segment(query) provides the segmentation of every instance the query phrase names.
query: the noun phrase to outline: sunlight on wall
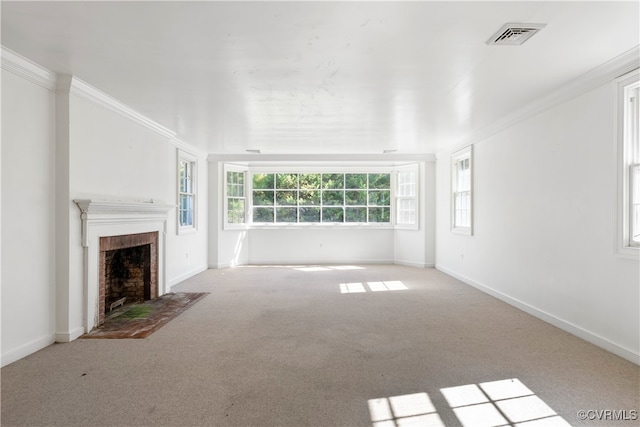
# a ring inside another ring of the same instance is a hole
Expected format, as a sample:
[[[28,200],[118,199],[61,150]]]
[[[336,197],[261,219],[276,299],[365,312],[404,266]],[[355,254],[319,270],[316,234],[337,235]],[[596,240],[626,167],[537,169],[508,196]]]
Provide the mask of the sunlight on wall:
[[[521,382],[517,379],[507,379],[498,381],[444,388],[440,390],[450,408],[464,427],[504,427],[513,426],[532,427],[553,426],[562,427],[571,426]],[[420,425],[445,426],[426,392],[413,394],[368,400],[373,427],[398,427]]]
[[[408,290],[408,287],[404,285],[401,281],[387,281],[383,282],[366,282],[367,285],[371,292],[392,291],[404,290]],[[343,283],[339,285],[341,293],[362,293],[367,291],[363,283]]]
[[[243,246],[247,233],[246,231],[242,231],[238,236],[234,250],[234,254],[232,259],[231,262],[231,266],[236,266],[240,264],[240,258],[242,251]]]

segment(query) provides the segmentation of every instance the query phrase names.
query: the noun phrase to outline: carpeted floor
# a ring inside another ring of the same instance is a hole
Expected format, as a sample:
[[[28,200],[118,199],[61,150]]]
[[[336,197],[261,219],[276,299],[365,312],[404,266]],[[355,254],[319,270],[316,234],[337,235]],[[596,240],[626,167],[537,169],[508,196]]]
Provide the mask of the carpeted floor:
[[[210,292],[206,297],[144,340],[79,340],[66,344],[56,344],[2,369],[2,426],[55,426],[398,426],[437,420],[441,425],[456,426],[500,419],[513,426],[522,421],[569,423],[578,426],[638,426],[638,421],[616,421],[609,419],[581,419],[581,411],[624,411],[629,419],[639,408],[640,367],[507,305],[433,269],[375,265],[371,266],[248,267],[207,271],[174,287],[175,292]]]
[[[127,305],[119,308],[108,314],[104,323],[81,338],[88,339],[123,339],[132,338],[139,339],[147,337],[194,304],[207,294],[203,292],[195,293],[178,292],[165,294],[158,298],[140,303]]]

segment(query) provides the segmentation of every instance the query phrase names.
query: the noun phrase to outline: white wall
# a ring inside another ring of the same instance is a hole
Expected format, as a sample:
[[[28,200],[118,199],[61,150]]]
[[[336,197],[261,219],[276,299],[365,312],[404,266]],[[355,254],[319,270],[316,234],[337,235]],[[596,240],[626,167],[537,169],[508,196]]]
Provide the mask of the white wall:
[[[71,95],[70,100],[70,178],[70,199],[93,198],[147,200],[151,199],[159,203],[177,204],[177,169],[178,149],[168,142],[167,138],[119,114],[93,102]],[[198,183],[200,198],[198,216],[199,220],[197,232],[177,235],[177,218],[175,209],[170,211],[167,223],[166,258],[167,283],[171,286],[207,268],[207,205],[206,201],[207,187],[207,162],[201,157],[198,161]],[[70,212],[70,279],[69,304],[71,308],[70,332],[82,326],[83,282],[83,251],[80,232],[81,226],[80,211],[74,207]]]
[[[399,229],[395,230],[394,239],[394,262],[398,264],[419,267],[435,267],[435,162],[427,162],[419,164],[419,182],[418,186],[419,196],[419,230],[409,230]]]
[[[256,228],[245,230],[224,229],[223,202],[223,162],[211,161],[209,165],[209,219],[211,226],[209,233],[209,267],[214,268],[222,268],[236,265],[257,264],[386,263],[396,263],[422,267],[435,265],[435,162],[420,162],[420,228],[416,230],[404,230],[365,228],[329,227],[303,228]]]
[[[3,366],[52,343],[54,339],[54,239],[53,217],[54,205],[54,152],[55,126],[54,95],[52,91],[9,72],[2,72],[2,170],[2,275],[2,362]]]
[[[640,328],[639,266],[637,261],[621,258],[614,252],[615,230],[614,115],[613,84],[605,84],[521,122],[475,144],[474,149],[474,236],[455,235],[450,232],[450,153],[439,153],[437,165],[437,267],[525,310],[622,356],[638,363]]]
[[[13,71],[2,73],[2,308],[2,366],[8,364],[54,342],[71,340],[83,333],[83,256],[80,211],[72,200],[82,198],[153,200],[174,205],[177,201],[177,145],[187,146],[171,139],[171,134],[156,131],[148,119],[133,115],[126,105],[118,112],[98,100],[70,91],[71,76],[58,76],[14,54],[3,49],[3,67]],[[198,156],[199,216],[198,229],[193,233],[177,235],[175,209],[169,212],[166,242],[166,282],[171,286],[207,268],[207,208],[208,164],[203,154],[191,151]],[[82,93],[88,86],[79,82],[75,92]],[[89,87],[93,95],[99,92]]]

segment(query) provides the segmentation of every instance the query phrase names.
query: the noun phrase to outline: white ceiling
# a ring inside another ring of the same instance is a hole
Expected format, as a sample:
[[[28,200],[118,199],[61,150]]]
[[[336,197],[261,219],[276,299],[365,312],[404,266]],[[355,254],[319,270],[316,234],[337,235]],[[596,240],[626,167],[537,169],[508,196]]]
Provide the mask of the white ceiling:
[[[2,45],[53,71],[73,75],[116,98],[160,124],[177,132],[180,139],[210,153],[244,153],[247,148],[275,154],[380,153],[385,149],[396,149],[400,153],[433,153],[448,147],[611,59],[639,45],[639,2],[602,2],[401,2],[184,2],[17,2],[1,1]],[[507,22],[546,23],[547,27],[521,46],[487,46],[485,41]]]

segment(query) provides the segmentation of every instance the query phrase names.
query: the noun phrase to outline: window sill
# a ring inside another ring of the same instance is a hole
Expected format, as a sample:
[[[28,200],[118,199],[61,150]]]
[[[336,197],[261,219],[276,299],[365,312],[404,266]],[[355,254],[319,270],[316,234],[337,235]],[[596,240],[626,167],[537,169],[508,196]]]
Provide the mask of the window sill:
[[[473,235],[472,230],[470,227],[455,227],[457,228],[452,228],[451,231],[454,234],[464,235],[471,236]]]
[[[328,229],[339,229],[343,230],[348,229],[386,230],[393,230],[394,226],[390,224],[337,224],[298,224],[284,223],[282,224],[254,224],[241,227],[225,225],[225,230],[278,230],[287,229],[291,230]]]
[[[193,226],[194,227],[178,227],[177,234],[179,235],[183,235],[196,234],[198,230],[197,231],[197,227]]]
[[[624,246],[626,247],[618,247],[616,252],[616,256],[620,258],[632,260],[636,261],[640,261],[640,247]]]

